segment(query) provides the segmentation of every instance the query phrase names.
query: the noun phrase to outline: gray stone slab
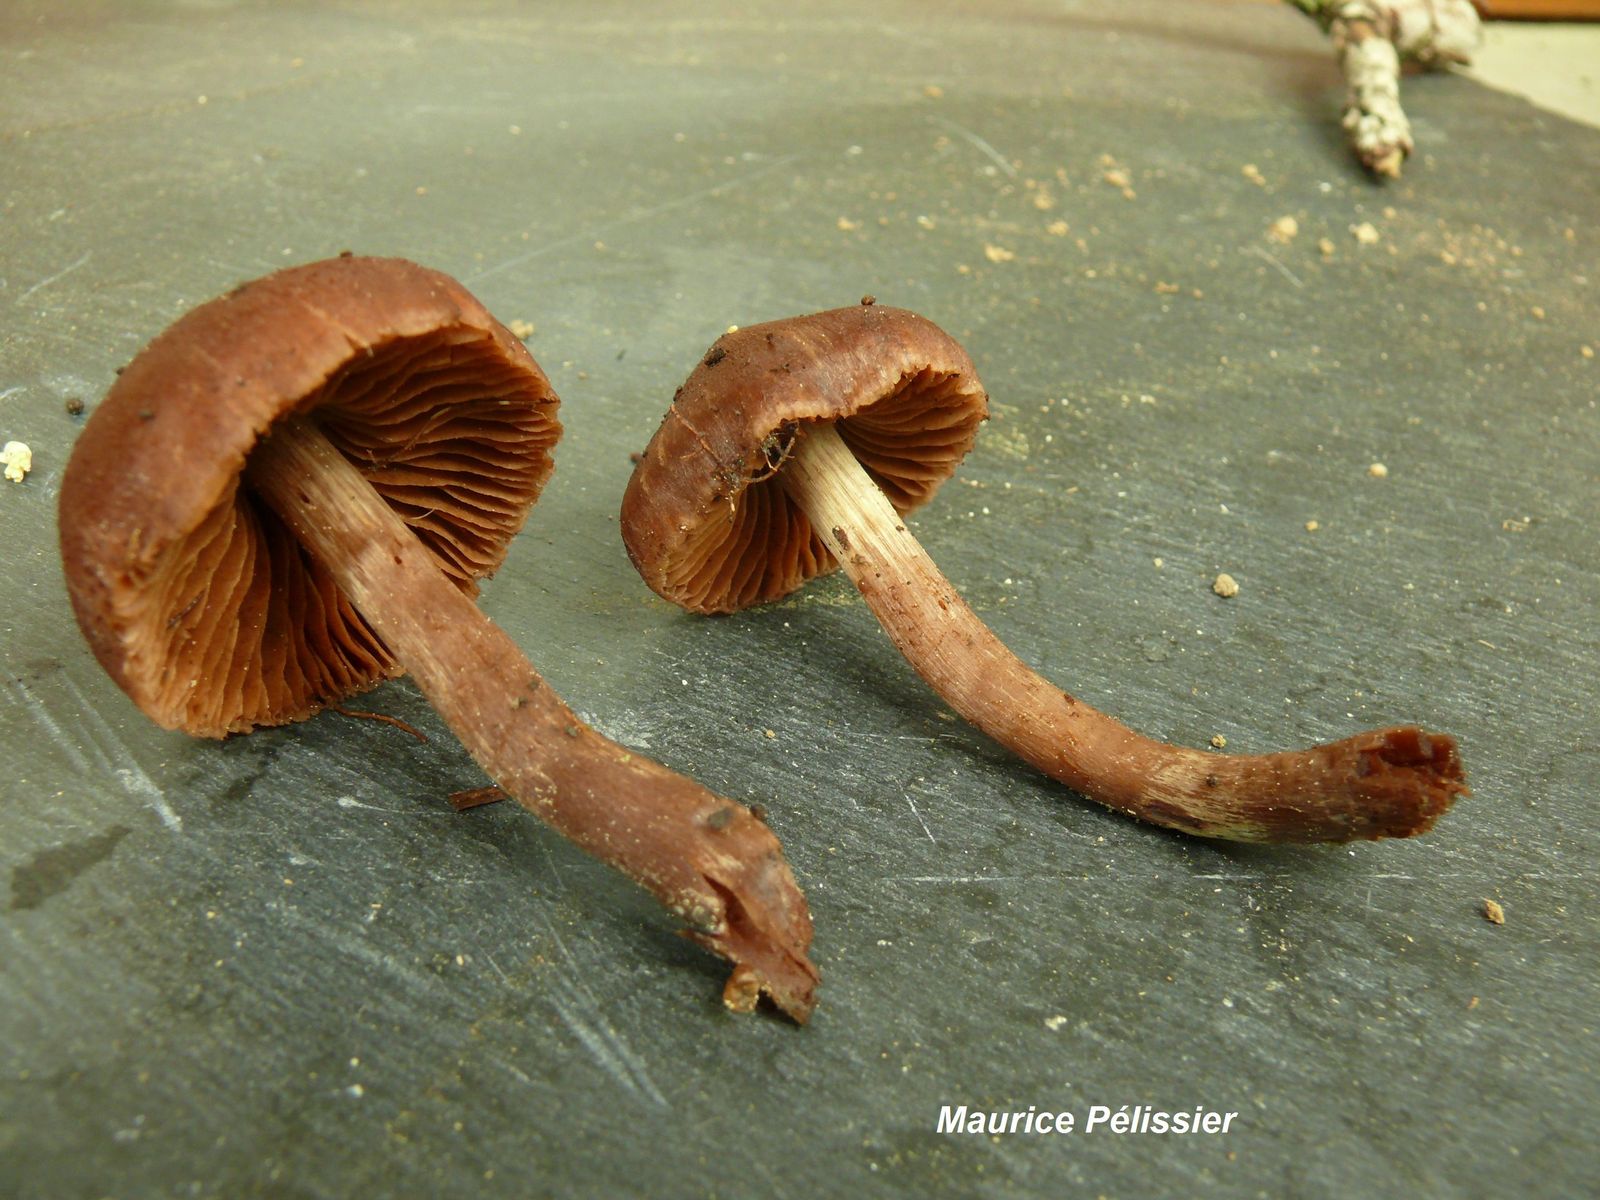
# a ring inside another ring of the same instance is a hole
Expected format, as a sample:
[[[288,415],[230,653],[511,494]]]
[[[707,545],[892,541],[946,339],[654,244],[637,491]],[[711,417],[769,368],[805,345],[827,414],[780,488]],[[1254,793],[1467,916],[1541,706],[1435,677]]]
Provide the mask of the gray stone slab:
[[[653,4],[608,0],[581,5],[12,3],[0,23],[0,435],[33,445],[34,474],[0,489],[0,739],[6,750],[0,839],[0,1191],[16,1197],[463,1195],[1573,1195],[1592,1185],[1596,1084],[1597,489],[1597,229],[1600,135],[1455,77],[1407,81],[1421,149],[1398,185],[1375,187],[1346,158],[1335,123],[1340,83],[1312,25],[1264,3]],[[808,1029],[719,1008],[720,971],[643,895],[508,805],[455,815],[443,797],[484,780],[406,682],[369,698],[431,738],[335,716],[217,744],[153,728],[98,669],[69,618],[55,554],[54,497],[77,428],[118,367],[181,311],[253,275],[346,249],[411,257],[459,276],[504,320],[521,319],[564,401],[557,476],[483,601],[574,706],[614,736],[769,812],[815,912],[823,1002]],[[947,717],[838,579],[739,618],[695,620],[656,600],[632,573],[615,530],[621,487],[677,383],[724,327],[851,302],[864,293],[926,313],[965,342],[994,397],[995,415],[966,466],[916,524],[935,558],[1017,652],[1076,694],[1157,736],[1254,752],[1414,719],[1459,735],[1475,791],[1426,839],[1346,848],[1226,848],[1151,831],[1092,808]],[[1227,1136],[954,1136],[935,1132],[942,1104],[988,1109],[1211,1108],[1240,1113]],[[1225,569],[1242,590],[1224,602],[1208,586]],[[1265,237],[1283,215],[1299,223],[1288,245]]]

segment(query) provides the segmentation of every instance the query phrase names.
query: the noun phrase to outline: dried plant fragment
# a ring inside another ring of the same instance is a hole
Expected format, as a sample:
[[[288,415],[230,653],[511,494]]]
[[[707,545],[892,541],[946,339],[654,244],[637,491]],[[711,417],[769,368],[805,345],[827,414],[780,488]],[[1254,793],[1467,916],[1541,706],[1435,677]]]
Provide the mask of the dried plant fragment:
[[[1401,63],[1408,60],[1430,70],[1467,63],[1479,44],[1482,28],[1471,0],[1288,0],[1322,25],[1332,40],[1347,85],[1342,123],[1353,149],[1365,167],[1380,179],[1398,177],[1404,160],[1414,149],[1411,125],[1400,103]]]

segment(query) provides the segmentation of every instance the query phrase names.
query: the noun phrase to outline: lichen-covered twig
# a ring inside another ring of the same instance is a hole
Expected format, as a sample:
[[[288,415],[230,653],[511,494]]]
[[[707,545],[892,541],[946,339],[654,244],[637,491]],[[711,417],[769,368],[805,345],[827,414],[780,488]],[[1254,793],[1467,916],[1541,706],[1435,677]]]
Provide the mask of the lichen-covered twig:
[[[1480,20],[1470,0],[1288,0],[1322,25],[1333,41],[1348,88],[1341,122],[1359,159],[1377,177],[1398,177],[1404,159],[1414,147],[1410,124],[1400,104],[1400,75],[1402,59],[1432,70],[1467,62],[1480,41]]]

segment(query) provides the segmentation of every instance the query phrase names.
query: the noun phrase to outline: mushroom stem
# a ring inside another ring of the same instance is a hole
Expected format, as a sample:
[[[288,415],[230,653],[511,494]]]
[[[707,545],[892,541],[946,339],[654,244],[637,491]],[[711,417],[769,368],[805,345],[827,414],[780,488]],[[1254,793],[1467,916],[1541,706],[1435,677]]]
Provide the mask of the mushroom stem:
[[[309,417],[281,421],[255,449],[246,468],[247,484],[287,523],[306,551],[324,564],[350,600],[478,763],[505,791],[579,846],[644,886],[691,927],[687,935],[735,964],[723,996],[730,1009],[749,1010],[763,991],[792,1018],[803,1023],[813,1006],[817,973],[807,956],[812,930],[809,912],[772,832],[745,808],[605,738],[580,720],[550,689],[513,641],[439,570],[431,553]]]
[[[1042,771],[1097,802],[1136,818],[1191,834],[1238,841],[1304,843],[1415,835],[1426,831],[1466,788],[1454,740],[1410,726],[1379,730],[1302,751],[1251,756],[1221,755],[1166,744],[1141,735],[1052,685],[1018,659],[970,609],[918,543],[831,423],[802,426],[780,480],[834,556],[838,559],[896,646],[921,676],[965,719]]]

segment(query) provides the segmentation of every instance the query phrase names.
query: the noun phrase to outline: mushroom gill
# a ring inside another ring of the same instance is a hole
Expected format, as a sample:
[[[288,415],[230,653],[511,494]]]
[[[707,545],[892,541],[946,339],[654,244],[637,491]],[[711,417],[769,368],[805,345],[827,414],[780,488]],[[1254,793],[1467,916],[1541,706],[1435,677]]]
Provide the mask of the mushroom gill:
[[[727,506],[727,518],[698,525],[666,568],[665,577],[679,602],[694,610],[727,612],[781,598],[812,577],[832,571],[838,563],[777,478],[801,422],[787,422],[772,433],[747,464],[745,486],[720,500]],[[863,398],[865,406],[835,422],[841,436],[896,509],[903,514],[926,503],[971,448],[983,416],[974,410],[971,395],[982,390],[975,376],[927,368],[907,373],[882,399]]]
[[[139,561],[111,594],[116,623],[123,631],[128,674],[149,679],[151,714],[163,726],[216,736],[303,718],[400,671],[381,641],[269,508],[235,483],[192,530]],[[387,341],[340,367],[302,405],[428,548],[442,570],[469,595],[499,564],[544,481],[559,426],[539,392],[481,329],[445,328]]]

